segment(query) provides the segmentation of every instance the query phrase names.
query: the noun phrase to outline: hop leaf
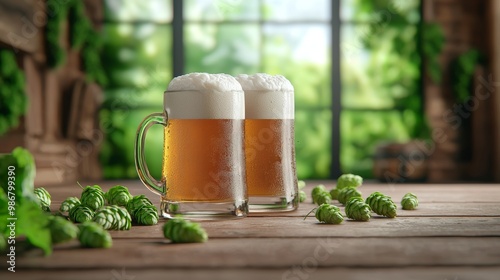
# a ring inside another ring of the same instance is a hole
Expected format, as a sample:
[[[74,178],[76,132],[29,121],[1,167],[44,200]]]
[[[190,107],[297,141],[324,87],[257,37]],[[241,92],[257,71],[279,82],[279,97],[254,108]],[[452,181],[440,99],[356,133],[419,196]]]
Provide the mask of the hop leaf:
[[[360,176],[352,174],[342,174],[338,179],[336,188],[338,189],[342,189],[348,187],[359,187],[363,182],[363,178]]]
[[[124,209],[115,205],[110,206],[105,206],[99,209],[95,214],[93,218],[93,221],[100,225],[107,230],[129,230],[131,227],[131,217],[128,212]]]
[[[418,204],[418,199],[416,195],[412,193],[408,193],[404,195],[401,201],[402,208],[405,210],[414,210],[417,208]]]
[[[396,217],[397,213],[397,207],[390,197],[383,194],[379,192],[373,192],[368,198],[367,196],[366,202],[375,213],[391,218],[392,218]]]
[[[321,204],[316,210],[316,211],[315,215],[318,220],[318,221],[323,222],[329,224],[338,224],[342,223],[344,219],[338,207],[334,205],[325,204]]]
[[[55,244],[66,242],[76,238],[78,234],[78,227],[71,222],[59,216],[49,216],[49,228],[50,230],[52,243]]]
[[[80,200],[76,197],[67,197],[62,203],[59,209],[60,212],[64,213],[69,212],[72,208],[81,204]]]
[[[302,190],[300,190],[299,193],[299,202],[303,202],[305,201],[307,197],[305,192]]]
[[[80,242],[83,247],[98,248],[110,248],[112,245],[112,239],[109,233],[100,225],[96,223],[91,221],[86,222],[79,225],[79,231],[78,238]]]
[[[158,223],[159,215],[158,217],[158,212],[155,206],[146,204],[139,206],[139,208],[135,210],[133,215],[133,219],[137,224],[144,225],[154,225]]]
[[[36,188],[34,191],[35,194],[38,199],[38,202],[42,210],[43,210],[46,212],[51,212],[50,208],[51,202],[51,196],[47,190],[41,187],[40,188]]]
[[[128,188],[125,187],[120,185],[118,185],[109,189],[105,194],[105,198],[108,204],[112,205],[125,206],[126,206],[128,202],[132,197],[132,196],[129,192]]]
[[[72,208],[69,212],[69,217],[71,221],[78,223],[82,223],[87,221],[91,221],[94,215],[94,214],[93,210],[86,206],[80,204]]]
[[[93,185],[95,186],[86,186],[82,192],[80,200],[82,205],[86,206],[95,211],[103,206],[105,201],[104,197],[104,193],[101,188],[97,185]]]
[[[352,197],[352,198],[348,200],[345,209],[346,216],[351,219],[357,220],[360,221],[368,221],[371,217],[371,209],[369,205],[365,203],[361,197]]]
[[[362,197],[362,194],[356,188],[352,187],[349,187],[341,189],[340,190],[338,193],[338,201],[344,205],[352,198],[355,197]]]
[[[163,230],[165,238],[170,239],[174,243],[186,243],[205,242],[208,238],[207,234],[203,228],[197,223],[190,222],[180,218],[176,218],[168,221],[164,224]]]

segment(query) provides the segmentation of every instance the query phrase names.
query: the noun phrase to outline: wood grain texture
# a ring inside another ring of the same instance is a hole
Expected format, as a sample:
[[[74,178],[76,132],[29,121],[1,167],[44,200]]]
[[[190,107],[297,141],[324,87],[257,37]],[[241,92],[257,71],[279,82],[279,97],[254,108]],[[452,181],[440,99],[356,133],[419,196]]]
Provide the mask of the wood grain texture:
[[[101,249],[80,249],[77,241],[59,247],[50,258],[28,258],[19,262],[20,269],[33,268],[67,269],[80,268],[111,268],[118,264],[130,268],[239,268],[281,268],[286,269],[292,266],[311,263],[318,267],[367,267],[444,266],[493,266],[500,265],[500,237],[484,238],[455,238],[392,238],[388,240],[384,238],[365,238],[361,239],[345,238],[320,238],[260,238],[214,239],[202,244],[173,244],[162,238],[144,240],[122,239],[114,239],[113,250]]]
[[[164,221],[154,226],[133,226],[130,231],[111,231],[114,246],[110,249],[82,249],[76,240],[65,244],[57,245],[52,256],[44,258],[40,250],[31,250],[18,257],[18,268],[27,279],[157,279],[161,278],[216,279],[327,279],[333,278],[338,279],[497,279],[500,269],[500,185],[427,185],[411,184],[389,186],[385,184],[368,183],[360,188],[365,196],[374,191],[381,191],[393,197],[396,201],[407,192],[415,192],[421,201],[418,210],[412,211],[399,210],[399,216],[393,219],[374,216],[369,222],[358,222],[346,220],[340,225],[319,224],[313,215],[304,221],[303,217],[314,205],[310,202],[301,204],[298,211],[282,214],[252,216],[243,219],[222,221],[199,221],[209,236],[209,241],[201,244],[173,244],[163,238],[162,228]],[[81,190],[76,184],[69,186],[47,186],[53,198],[52,210],[57,209],[62,200],[68,196],[80,196]],[[145,194],[157,204],[159,199],[147,190],[137,181],[109,181],[98,183],[106,190],[117,184],[126,185],[134,195]],[[309,194],[312,187],[321,182],[308,182],[306,190]],[[332,188],[336,182],[326,181],[327,188]]]
[[[292,280],[299,279],[322,279],[364,280],[371,279],[398,280],[483,280],[497,280],[500,273],[500,267],[452,267],[404,268],[310,268],[303,274],[293,273],[284,274],[289,270],[277,269],[247,268],[229,269],[150,269],[144,270],[124,267],[119,264],[112,268],[93,270],[83,269],[63,271],[59,270],[30,270],[12,274],[0,273],[0,278],[13,280],[22,279],[65,280],[107,280],[114,279],[118,280],[179,279],[208,279],[227,280],[284,279]]]

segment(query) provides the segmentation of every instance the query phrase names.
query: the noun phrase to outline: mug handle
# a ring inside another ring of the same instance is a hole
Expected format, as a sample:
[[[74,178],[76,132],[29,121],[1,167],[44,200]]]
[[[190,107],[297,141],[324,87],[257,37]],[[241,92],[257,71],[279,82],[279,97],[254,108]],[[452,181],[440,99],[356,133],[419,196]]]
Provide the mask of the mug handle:
[[[152,177],[150,173],[146,163],[144,149],[144,145],[146,134],[149,128],[156,124],[164,125],[162,126],[167,127],[168,117],[165,111],[165,114],[159,113],[154,113],[147,116],[140,124],[136,135],[135,144],[135,149],[134,158],[137,171],[140,179],[149,190],[161,196],[166,194],[166,182],[159,181]]]

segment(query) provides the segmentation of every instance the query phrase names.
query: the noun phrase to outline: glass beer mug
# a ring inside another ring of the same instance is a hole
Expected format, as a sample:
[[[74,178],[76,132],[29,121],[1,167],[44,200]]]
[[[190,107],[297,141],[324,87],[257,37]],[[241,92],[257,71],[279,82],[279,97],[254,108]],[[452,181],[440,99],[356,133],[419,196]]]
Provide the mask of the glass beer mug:
[[[246,216],[248,211],[244,151],[244,94],[239,84],[233,77],[223,74],[192,73],[173,79],[164,95],[164,112],[151,114],[145,118],[138,128],[135,146],[135,161],[139,177],[146,187],[161,197],[160,210],[163,217],[170,218],[178,214],[184,215],[188,218],[201,219],[219,219]],[[144,157],[144,142],[147,131],[154,123],[164,126],[163,164],[161,179],[157,180],[150,175]]]
[[[254,75],[240,75],[236,77],[245,92],[245,146],[247,186],[248,190],[249,208],[250,213],[257,212],[278,212],[295,210],[298,206],[298,190],[296,168],[294,138],[294,90],[292,85],[285,77],[278,75],[273,76],[259,73]]]

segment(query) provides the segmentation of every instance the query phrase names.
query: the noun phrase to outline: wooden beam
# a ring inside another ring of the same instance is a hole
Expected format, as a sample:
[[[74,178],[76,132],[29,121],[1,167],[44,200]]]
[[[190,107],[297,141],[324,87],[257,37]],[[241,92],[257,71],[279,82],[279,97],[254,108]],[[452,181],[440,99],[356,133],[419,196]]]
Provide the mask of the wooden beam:
[[[14,0],[0,1],[0,43],[11,47],[16,51],[22,51],[31,53],[36,52],[43,48],[43,29],[46,23],[47,15],[45,11],[45,1],[27,0],[22,1]]]
[[[496,82],[500,82],[500,52],[499,48],[500,44],[500,1],[494,0],[490,0],[490,35],[491,39],[490,44],[491,69],[493,73],[492,76],[492,80]],[[494,151],[494,163],[493,172],[495,181],[500,181],[500,99],[499,95],[500,91],[500,87],[496,86],[494,94],[492,94],[494,106],[494,136],[496,145],[493,147]]]

